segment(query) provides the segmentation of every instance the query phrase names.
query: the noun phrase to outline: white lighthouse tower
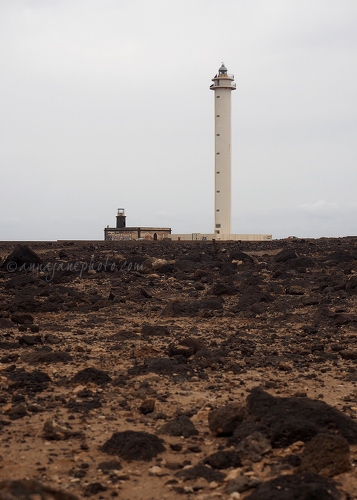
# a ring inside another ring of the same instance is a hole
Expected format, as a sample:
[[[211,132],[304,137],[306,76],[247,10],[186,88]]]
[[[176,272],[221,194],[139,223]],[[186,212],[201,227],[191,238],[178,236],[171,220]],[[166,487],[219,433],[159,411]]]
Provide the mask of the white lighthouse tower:
[[[226,238],[231,234],[231,91],[236,89],[236,84],[234,83],[234,75],[229,74],[223,62],[217,74],[212,80],[214,82],[209,89],[214,90],[215,104],[214,108],[215,116],[215,223],[214,234],[217,239]]]
[[[272,240],[272,234],[232,234],[231,229],[231,91],[236,89],[236,85],[234,82],[234,75],[229,74],[223,62],[214,78],[212,79],[213,83],[209,88],[214,91],[215,135],[215,225],[213,233],[207,234],[198,232],[190,233],[171,234],[170,239],[175,241],[188,240],[199,240],[208,241],[212,240],[251,241],[267,241]]]

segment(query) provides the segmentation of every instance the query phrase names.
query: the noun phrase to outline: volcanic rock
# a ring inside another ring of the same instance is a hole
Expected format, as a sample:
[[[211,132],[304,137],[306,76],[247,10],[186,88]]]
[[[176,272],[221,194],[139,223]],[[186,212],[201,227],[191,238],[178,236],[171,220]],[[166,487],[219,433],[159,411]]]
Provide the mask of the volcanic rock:
[[[101,448],[102,451],[110,455],[117,455],[126,460],[139,460],[148,461],[155,457],[160,453],[165,451],[165,448],[163,444],[163,440],[152,434],[145,432],[132,431],[117,432],[112,434],[111,438],[104,443]]]
[[[253,257],[244,252],[233,252],[230,257],[232,261],[240,261],[244,263],[254,264],[254,260]]]
[[[258,479],[253,477],[241,476],[237,476],[237,477],[229,481],[226,488],[226,492],[230,494],[236,492],[243,492],[248,490],[252,488],[256,488],[258,486],[262,483],[262,481]]]
[[[299,257],[288,259],[285,263],[286,267],[290,269],[303,270],[307,268],[312,268],[316,266],[316,262],[311,258],[304,256],[299,256]]]
[[[20,402],[20,403],[15,405],[11,407],[7,413],[9,416],[11,420],[16,420],[22,418],[28,414],[27,411],[27,404],[24,402]]]
[[[244,426],[253,420],[260,422],[256,424],[256,429],[264,434],[271,442],[273,447],[288,446],[296,441],[308,441],[318,433],[331,432],[338,432],[351,444],[357,444],[357,423],[346,415],[322,401],[313,400],[306,398],[289,397],[285,398],[276,398],[258,388],[254,388],[247,399],[248,416],[243,425],[236,428],[233,437],[237,440],[244,438]],[[251,426],[247,426],[250,432],[252,432]]]
[[[92,383],[98,385],[103,385],[110,382],[112,380],[108,373],[102,370],[97,369],[93,367],[89,367],[80,371],[72,377],[71,382],[81,384]]]
[[[151,399],[147,398],[149,399],[145,399],[139,407],[139,411],[144,415],[148,414],[153,412],[155,408],[155,399]]]
[[[33,323],[34,319],[34,318],[30,313],[20,312],[14,312],[11,316],[10,318],[13,323],[22,324],[29,324]]]
[[[168,349],[167,353],[169,357],[179,356],[183,356],[185,358],[189,358],[194,354],[194,350],[192,347],[186,346],[175,346],[174,344],[170,344],[168,348]]]
[[[246,497],[248,500],[265,500],[269,499],[280,500],[299,500],[306,499],[340,500],[341,496],[334,483],[316,474],[307,473],[301,474],[283,475],[259,485],[253,493]]]
[[[84,494],[85,497],[89,497],[98,493],[102,492],[107,491],[108,487],[104,486],[99,482],[94,482],[96,483],[91,483],[86,486]]]
[[[329,434],[319,434],[306,444],[301,459],[301,471],[306,472],[319,473],[328,476],[333,476],[350,470],[350,453],[349,446],[346,440],[340,436]]]
[[[145,360],[144,365],[139,365],[129,369],[128,373],[131,375],[135,375],[140,374],[151,372],[153,373],[171,375],[175,373],[187,373],[187,366],[182,362],[172,357],[160,357],[156,358],[151,358]],[[182,360],[186,362],[185,358]]]
[[[12,265],[12,264],[16,264],[17,268],[8,269],[12,272],[19,269],[22,265],[25,270],[29,269],[31,264],[39,264],[42,262],[39,256],[26,245],[18,244],[1,265],[2,269]]]
[[[236,450],[243,460],[244,459],[249,460],[253,462],[257,462],[261,460],[262,456],[267,453],[271,450],[271,444],[261,433],[256,431],[250,434],[239,442],[236,447]]]
[[[39,351],[26,354],[23,358],[28,364],[51,363],[65,363],[73,360],[72,356],[68,353],[63,351],[52,351],[43,350]]]
[[[9,378],[14,381],[10,386],[11,389],[25,389],[30,392],[41,392],[46,389],[48,385],[51,381],[50,377],[46,373],[36,370],[32,372],[18,371],[9,374]]]
[[[231,467],[238,467],[242,466],[241,461],[239,454],[235,451],[231,450],[223,450],[212,454],[207,457],[203,460],[203,463],[206,464],[215,469],[225,469]]]
[[[197,315],[201,311],[215,311],[223,309],[223,301],[213,298],[207,298],[201,300],[179,301],[180,300],[174,301],[167,305],[162,314],[166,316],[193,316]]]
[[[357,276],[355,275],[351,275],[353,276],[350,276],[345,286],[347,292],[352,295],[357,293]]]
[[[284,263],[288,261],[288,260],[295,259],[298,257],[297,253],[292,249],[284,249],[277,254],[274,259],[276,263]]]
[[[245,416],[245,407],[238,403],[233,403],[217,409],[211,410],[208,416],[209,427],[211,431],[215,433],[220,436],[228,436],[232,435],[237,426],[242,422]]]
[[[356,260],[356,257],[349,252],[344,251],[340,250],[337,250],[326,256],[326,260],[329,261],[333,261],[336,263],[346,263],[352,262]]]
[[[172,436],[183,436],[186,438],[193,436],[198,435],[198,431],[192,422],[186,415],[181,415],[176,418],[164,424],[159,430],[159,434],[166,434]]]
[[[219,482],[223,482],[226,476],[224,473],[215,470],[203,464],[198,464],[196,466],[184,469],[175,473],[176,477],[182,478],[185,480],[190,480],[194,479],[203,478],[210,482],[214,481]]]
[[[0,500],[34,500],[35,498],[39,500],[79,500],[78,497],[73,494],[51,488],[46,486],[35,480],[24,479],[22,480],[7,480],[0,482]]]
[[[42,339],[40,335],[24,335],[17,340],[19,340],[19,344],[22,345],[32,346],[39,343],[42,343]]]
[[[188,338],[181,339],[179,343],[179,344],[185,346],[190,347],[192,348],[194,353],[196,353],[202,349],[206,347],[205,343],[200,339],[193,337],[186,337]]]
[[[210,290],[210,294],[218,296],[223,295],[234,295],[238,292],[238,288],[233,284],[228,283],[224,282],[221,281],[214,284]]]
[[[158,336],[162,336],[167,337],[170,335],[169,331],[167,327],[162,325],[158,325],[144,324],[142,327],[142,333],[144,337]]]
[[[98,464],[97,468],[101,470],[104,474],[108,474],[110,471],[115,470],[121,470],[122,468],[121,463],[116,460],[111,460],[109,461],[104,461]]]

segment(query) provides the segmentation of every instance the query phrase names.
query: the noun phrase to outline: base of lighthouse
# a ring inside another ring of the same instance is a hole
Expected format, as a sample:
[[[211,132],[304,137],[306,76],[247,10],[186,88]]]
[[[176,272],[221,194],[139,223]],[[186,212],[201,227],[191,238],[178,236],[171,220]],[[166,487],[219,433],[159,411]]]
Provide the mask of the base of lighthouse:
[[[227,235],[221,234],[192,233],[187,234],[172,234],[168,237],[173,241],[210,241],[214,240],[219,241],[268,241],[272,240],[272,234],[231,234]]]

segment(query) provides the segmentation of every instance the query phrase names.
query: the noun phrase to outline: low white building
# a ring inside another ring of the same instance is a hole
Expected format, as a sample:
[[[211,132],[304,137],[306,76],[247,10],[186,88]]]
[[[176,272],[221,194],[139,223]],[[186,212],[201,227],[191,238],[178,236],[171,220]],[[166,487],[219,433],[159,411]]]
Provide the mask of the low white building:
[[[214,240],[221,241],[268,241],[272,240],[272,234],[232,234],[228,235],[220,234],[193,233],[189,234],[172,234],[168,237],[173,241],[210,241]]]

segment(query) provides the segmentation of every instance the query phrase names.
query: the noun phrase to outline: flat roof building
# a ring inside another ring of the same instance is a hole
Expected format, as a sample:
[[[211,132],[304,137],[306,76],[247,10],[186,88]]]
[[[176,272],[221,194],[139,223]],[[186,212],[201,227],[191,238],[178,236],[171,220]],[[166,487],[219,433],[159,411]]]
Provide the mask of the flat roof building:
[[[104,229],[104,239],[108,241],[131,240],[144,240],[161,241],[170,238],[171,232],[171,228],[151,227],[136,226],[128,227],[126,225],[126,217],[124,208],[118,208],[116,219],[116,227],[112,228],[108,226]]]

